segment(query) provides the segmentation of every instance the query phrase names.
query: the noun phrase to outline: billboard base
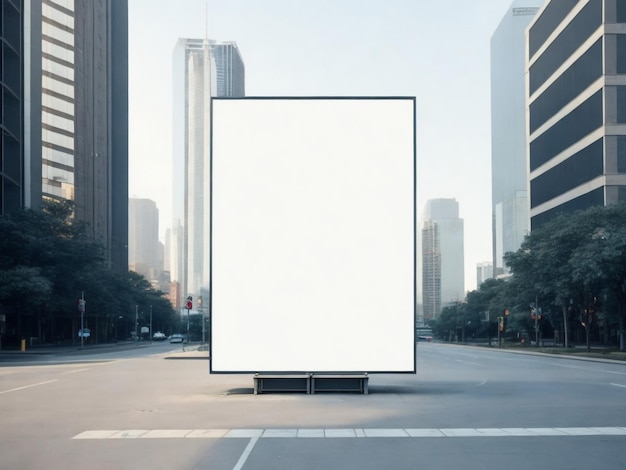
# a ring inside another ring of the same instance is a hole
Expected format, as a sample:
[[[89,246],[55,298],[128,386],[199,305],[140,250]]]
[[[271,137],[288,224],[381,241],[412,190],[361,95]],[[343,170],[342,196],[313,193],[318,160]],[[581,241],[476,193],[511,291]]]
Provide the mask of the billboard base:
[[[274,375],[256,374],[253,379],[254,381],[254,394],[288,392],[299,392],[311,394],[327,392],[351,392],[355,393],[368,394],[368,384],[369,376],[366,374],[354,374],[350,375],[332,374],[313,374],[291,375]]]

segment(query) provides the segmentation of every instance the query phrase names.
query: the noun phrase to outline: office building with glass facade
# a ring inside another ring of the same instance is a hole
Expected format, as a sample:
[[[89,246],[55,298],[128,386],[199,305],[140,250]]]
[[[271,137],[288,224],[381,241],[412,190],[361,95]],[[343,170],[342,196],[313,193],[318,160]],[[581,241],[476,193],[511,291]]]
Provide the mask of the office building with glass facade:
[[[607,205],[626,200],[626,3],[621,0],[551,0],[544,5],[528,29],[527,95],[531,229],[535,229],[559,213],[565,213],[598,205]]]
[[[18,1],[0,0],[0,214],[5,214],[26,207],[38,208],[41,197],[41,158],[40,154],[41,128],[39,119],[33,124],[30,117],[39,115],[41,108],[41,68],[33,58],[41,57],[41,1]]]
[[[427,201],[424,211],[422,229],[422,288],[423,320],[426,322],[437,317],[443,307],[457,302],[461,302],[465,299],[464,258],[464,221],[459,216],[459,203],[454,199],[435,199]]]
[[[492,206],[493,266],[491,277],[496,276],[504,271],[504,253],[516,251],[529,231],[528,174],[527,168],[526,143],[525,73],[526,57],[526,28],[543,3],[543,0],[515,0],[507,10],[491,39],[490,49],[491,55],[491,134]]]
[[[245,97],[245,73],[243,61],[235,43],[230,42],[221,44],[211,40],[180,38],[176,44],[173,55],[173,196],[172,210],[173,217],[167,250],[169,257],[168,263],[171,281],[177,284],[181,291],[175,298],[208,296],[209,279],[210,167],[210,133],[211,97]]]
[[[92,237],[104,245],[111,266],[120,272],[128,268],[128,0],[1,0],[0,22],[2,26],[0,86],[1,101],[0,186],[0,214],[24,207],[39,208],[42,199],[74,201],[75,217],[88,224]]]

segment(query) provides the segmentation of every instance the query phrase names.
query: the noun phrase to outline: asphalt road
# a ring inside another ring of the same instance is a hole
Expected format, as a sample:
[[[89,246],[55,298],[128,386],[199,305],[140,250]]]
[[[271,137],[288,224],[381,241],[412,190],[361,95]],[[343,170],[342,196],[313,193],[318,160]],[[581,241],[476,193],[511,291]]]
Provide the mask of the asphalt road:
[[[183,352],[180,346],[161,344],[125,350],[106,350],[84,354],[45,355],[25,362],[15,357],[0,361],[0,468],[15,469],[65,468],[98,469],[422,469],[615,469],[626,468],[626,365],[426,343],[418,344],[417,375],[377,375],[370,377],[370,394],[252,394],[253,379],[248,375],[210,375],[207,353]]]

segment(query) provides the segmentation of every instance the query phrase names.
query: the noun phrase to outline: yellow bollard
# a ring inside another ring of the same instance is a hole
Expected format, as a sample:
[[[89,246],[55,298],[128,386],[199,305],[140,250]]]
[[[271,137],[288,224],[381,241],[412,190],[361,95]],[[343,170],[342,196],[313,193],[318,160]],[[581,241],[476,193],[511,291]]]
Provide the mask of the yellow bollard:
[[[23,337],[21,340],[21,350],[23,353],[26,349],[26,341]]]

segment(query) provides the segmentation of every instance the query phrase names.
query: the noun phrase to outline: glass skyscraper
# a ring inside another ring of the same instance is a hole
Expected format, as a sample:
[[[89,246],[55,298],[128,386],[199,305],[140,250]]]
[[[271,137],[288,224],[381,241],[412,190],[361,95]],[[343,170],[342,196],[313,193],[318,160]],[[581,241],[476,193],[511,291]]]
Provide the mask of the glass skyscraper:
[[[464,221],[459,216],[459,203],[454,199],[433,199],[427,201],[423,215],[422,238],[422,296],[424,321],[435,319],[440,313],[442,308],[457,302],[462,302],[465,298],[464,257]]]
[[[176,299],[189,295],[196,297],[208,295],[209,283],[210,163],[210,135],[211,97],[243,97],[245,93],[245,71],[243,61],[235,42],[219,43],[210,40],[182,38],[178,40],[173,55],[173,201],[172,209],[173,217],[168,249],[171,280],[181,287]]]
[[[559,213],[565,213],[598,205],[606,205],[626,200],[626,3],[622,0],[551,0],[545,4],[528,30],[528,130],[530,177],[530,206],[531,228],[536,228]]]
[[[2,111],[1,212],[21,207],[38,208],[42,199],[74,201],[75,217],[87,223],[92,237],[104,245],[111,266],[120,272],[128,269],[127,241],[128,237],[128,0],[24,0],[20,1],[2,1]]]
[[[504,273],[503,257],[505,253],[516,251],[529,231],[528,176],[526,152],[525,65],[526,52],[525,39],[525,30],[541,6],[544,0],[515,0],[507,10],[491,39],[491,141],[492,197],[493,277]]]

